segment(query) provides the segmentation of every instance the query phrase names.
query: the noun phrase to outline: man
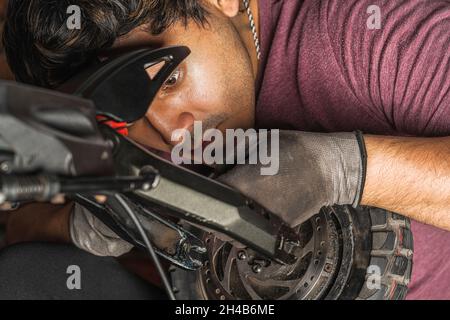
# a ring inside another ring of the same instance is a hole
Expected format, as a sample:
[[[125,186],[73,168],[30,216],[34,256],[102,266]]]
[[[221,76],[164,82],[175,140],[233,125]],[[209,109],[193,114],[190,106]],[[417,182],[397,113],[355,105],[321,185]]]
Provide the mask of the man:
[[[171,77],[159,93],[145,118],[130,125],[130,136],[140,143],[166,151],[172,148],[171,133],[178,129],[191,128],[195,120],[203,121],[211,128],[275,128],[319,132],[341,132],[364,131],[364,139],[359,135],[287,133],[281,141],[281,174],[271,178],[277,183],[266,184],[267,178],[255,175],[251,167],[239,167],[224,180],[282,216],[288,223],[295,224],[307,218],[323,205],[336,203],[370,205],[401,213],[420,222],[450,230],[450,166],[447,160],[450,154],[450,3],[445,0],[409,0],[389,1],[359,0],[251,1],[247,11],[240,0],[130,1],[71,1],[81,6],[85,27],[78,30],[63,28],[68,2],[64,1],[10,1],[5,41],[10,65],[18,80],[48,87],[56,87],[69,78],[91,59],[109,56],[115,52],[143,46],[188,45],[193,53]],[[409,298],[450,298],[450,278],[446,274],[450,269],[450,233],[414,221],[415,265]],[[51,223],[21,238],[10,233],[10,242],[53,239],[72,239],[79,247],[97,254],[116,255],[130,250],[118,240],[105,242],[102,227],[92,228],[93,219],[87,212],[74,214],[67,207],[62,214],[48,213]],[[35,230],[26,226],[25,216],[13,215],[9,228]],[[281,201],[266,196],[287,187],[291,188],[291,198]],[[379,28],[372,20],[379,12]],[[317,188],[300,188],[301,184]],[[26,217],[31,222],[34,212]]]

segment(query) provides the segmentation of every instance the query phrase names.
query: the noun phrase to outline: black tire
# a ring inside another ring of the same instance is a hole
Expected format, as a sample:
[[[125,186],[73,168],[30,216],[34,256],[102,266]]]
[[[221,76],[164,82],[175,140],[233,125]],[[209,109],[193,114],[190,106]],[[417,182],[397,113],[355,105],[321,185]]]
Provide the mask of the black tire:
[[[370,214],[372,224],[371,228],[372,232],[372,245],[370,265],[379,267],[382,273],[380,290],[369,290],[367,284],[363,287],[357,299],[368,300],[402,300],[406,298],[408,288],[411,278],[413,263],[413,236],[411,230],[410,220],[397,214],[374,208],[367,208]]]
[[[409,220],[399,215],[381,209],[362,207],[356,209],[344,206],[323,209],[322,213],[339,224],[341,229],[338,236],[341,241],[339,251],[340,263],[334,274],[333,280],[327,289],[320,292],[319,299],[368,300],[400,300],[405,299],[412,272],[413,240]],[[177,298],[181,300],[204,300],[211,299],[202,287],[201,271],[193,272],[171,267],[171,278]]]

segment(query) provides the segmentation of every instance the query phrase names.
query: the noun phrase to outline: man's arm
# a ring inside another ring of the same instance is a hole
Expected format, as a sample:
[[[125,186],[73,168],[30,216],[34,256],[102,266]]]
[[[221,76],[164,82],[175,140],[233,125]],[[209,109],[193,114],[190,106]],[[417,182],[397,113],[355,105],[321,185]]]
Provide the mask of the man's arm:
[[[412,219],[450,231],[450,138],[403,138],[366,136],[366,144],[368,159],[366,182],[363,197],[362,204],[378,207],[400,213]]]
[[[328,0],[329,6],[323,6],[326,13],[328,36],[343,76],[362,107],[368,109],[375,119],[382,119],[398,136],[410,136],[411,138],[402,138],[367,136],[368,168],[362,203],[391,210],[425,223],[450,230],[450,138],[412,138],[419,137],[441,137],[450,136],[450,2],[445,0],[401,0],[395,1],[361,0],[338,1]],[[381,23],[378,27],[369,28],[368,21]]]
[[[9,245],[26,242],[35,241],[66,243],[70,243],[70,218],[74,205],[71,203],[64,205],[57,205],[41,203],[33,203],[24,206],[15,211],[3,213],[6,230],[6,238],[5,244]]]

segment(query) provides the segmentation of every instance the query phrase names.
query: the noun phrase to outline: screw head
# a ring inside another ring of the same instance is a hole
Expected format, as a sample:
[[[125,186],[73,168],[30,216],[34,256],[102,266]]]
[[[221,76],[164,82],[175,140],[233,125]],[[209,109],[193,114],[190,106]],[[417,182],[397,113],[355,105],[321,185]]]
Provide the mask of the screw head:
[[[324,270],[326,271],[324,272],[331,273],[333,269],[333,266],[329,263],[328,262],[325,266]]]
[[[142,187],[143,191],[149,191],[151,189],[151,185],[148,183],[144,183]]]
[[[254,273],[260,273],[262,270],[262,266],[258,264],[257,264],[253,266],[252,269]]]
[[[245,252],[244,251],[240,251],[238,254],[238,258],[241,260],[246,260],[247,258],[247,256]]]
[[[0,170],[5,173],[9,173],[11,169],[10,163],[7,162],[7,161],[0,163]]]

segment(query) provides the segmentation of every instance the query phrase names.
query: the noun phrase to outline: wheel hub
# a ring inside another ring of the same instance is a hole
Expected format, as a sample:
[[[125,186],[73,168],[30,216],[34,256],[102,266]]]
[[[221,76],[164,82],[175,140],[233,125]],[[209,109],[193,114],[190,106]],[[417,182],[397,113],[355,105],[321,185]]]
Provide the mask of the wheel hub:
[[[206,234],[204,239],[209,253],[209,260],[200,271],[202,289],[208,297],[219,300],[238,299],[250,299],[254,300],[269,299],[273,300],[278,299],[317,299],[324,295],[333,279],[339,264],[339,243],[338,231],[334,222],[326,213],[322,212],[299,227],[295,230],[300,240],[297,247],[293,251],[297,259],[293,264],[284,265],[259,257],[252,249],[240,249],[227,242],[223,241],[211,234]]]

